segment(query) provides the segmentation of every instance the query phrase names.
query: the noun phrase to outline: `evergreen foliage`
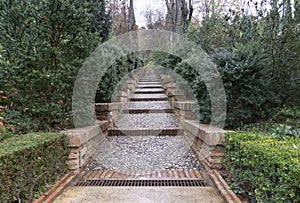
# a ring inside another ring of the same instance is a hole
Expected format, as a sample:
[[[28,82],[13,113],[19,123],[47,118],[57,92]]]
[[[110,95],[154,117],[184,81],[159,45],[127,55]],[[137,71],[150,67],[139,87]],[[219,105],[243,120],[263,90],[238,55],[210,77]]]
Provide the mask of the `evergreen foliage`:
[[[280,108],[286,105],[295,105],[299,106],[300,88],[300,67],[299,63],[300,49],[300,34],[297,22],[297,18],[292,18],[287,16],[280,16],[278,8],[275,8],[270,11],[266,11],[262,9],[256,9],[260,16],[256,17],[244,14],[232,13],[208,16],[200,24],[193,27],[186,33],[187,37],[200,45],[210,56],[217,66],[220,75],[224,85],[227,97],[227,112],[226,127],[235,128],[245,124],[257,122],[271,117]],[[193,67],[189,67],[185,62],[171,55],[160,54],[154,54],[155,59],[157,64],[174,70],[187,80],[194,91],[200,110],[201,120],[206,123],[210,122],[210,99],[204,83],[201,77],[191,71]]]
[[[3,69],[1,69],[0,77],[3,79],[4,86],[7,98],[2,105],[9,106],[5,116],[5,122],[15,125],[15,131],[27,132],[32,131],[68,127],[71,123],[71,98],[74,80],[83,60],[87,57],[99,42],[102,42],[100,37],[108,34],[102,32],[101,28],[109,25],[102,25],[102,18],[107,18],[106,14],[97,13],[97,17],[93,13],[98,7],[95,8],[95,3],[100,1],[65,0],[67,1],[58,0],[34,1],[36,0],[20,1],[15,0],[7,1],[0,1],[1,10],[0,15],[0,43],[2,46],[1,52]],[[100,5],[105,9],[103,0]]]

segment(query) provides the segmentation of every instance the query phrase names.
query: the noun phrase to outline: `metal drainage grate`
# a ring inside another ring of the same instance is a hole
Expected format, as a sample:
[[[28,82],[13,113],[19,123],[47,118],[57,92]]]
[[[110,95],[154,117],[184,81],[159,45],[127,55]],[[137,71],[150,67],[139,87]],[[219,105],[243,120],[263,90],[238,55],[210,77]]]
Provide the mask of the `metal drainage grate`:
[[[158,187],[167,186],[174,186],[185,187],[183,186],[190,187],[202,187],[207,186],[206,182],[202,180],[82,180],[84,181],[77,182],[75,186],[81,187],[86,186],[122,186],[137,187],[141,187],[145,186],[151,187],[160,186]]]

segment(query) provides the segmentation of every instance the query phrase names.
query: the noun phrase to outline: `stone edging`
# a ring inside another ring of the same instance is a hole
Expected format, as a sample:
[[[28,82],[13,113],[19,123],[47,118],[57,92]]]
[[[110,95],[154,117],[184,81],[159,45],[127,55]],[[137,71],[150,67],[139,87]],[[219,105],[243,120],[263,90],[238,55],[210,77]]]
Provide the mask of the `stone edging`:
[[[34,200],[33,203],[50,203],[54,201],[59,195],[63,193],[64,190],[68,187],[75,176],[70,173],[68,173],[62,177],[55,185],[46,192],[38,199]]]
[[[227,183],[220,174],[217,169],[221,169],[223,166],[221,160],[224,155],[222,148],[223,148],[224,139],[225,135],[228,131],[211,126],[206,124],[202,124],[198,121],[194,120],[183,120],[183,124],[185,131],[185,135],[188,142],[191,146],[195,152],[197,156],[201,161],[204,167],[208,173],[212,182],[224,199],[226,203],[243,203],[234,192],[230,188]],[[207,158],[202,156],[200,152],[202,147],[213,147]],[[181,104],[178,102],[177,106]]]
[[[214,184],[224,199],[226,203],[242,203],[242,202],[238,197],[230,188],[227,183],[220,174],[217,170],[211,170],[209,174]]]

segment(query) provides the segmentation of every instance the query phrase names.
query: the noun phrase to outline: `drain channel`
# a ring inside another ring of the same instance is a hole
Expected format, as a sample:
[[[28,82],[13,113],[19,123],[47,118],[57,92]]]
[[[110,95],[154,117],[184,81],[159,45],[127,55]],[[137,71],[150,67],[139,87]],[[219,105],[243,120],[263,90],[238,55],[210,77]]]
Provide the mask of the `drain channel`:
[[[77,182],[75,186],[79,187],[90,186],[111,186],[111,187],[116,186],[120,186],[139,187],[154,187],[156,186],[161,187],[165,186],[190,187],[203,187],[208,186],[205,181],[201,180],[85,180]]]

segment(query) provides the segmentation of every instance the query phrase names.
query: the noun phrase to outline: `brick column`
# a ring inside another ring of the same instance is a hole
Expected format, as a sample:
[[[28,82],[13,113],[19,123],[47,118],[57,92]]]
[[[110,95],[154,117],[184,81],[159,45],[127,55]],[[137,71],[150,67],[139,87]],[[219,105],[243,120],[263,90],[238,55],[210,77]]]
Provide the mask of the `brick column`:
[[[110,123],[114,122],[118,116],[120,111],[121,111],[123,104],[121,103],[96,103],[95,106],[96,116],[97,120],[104,121],[106,121]]]
[[[181,121],[185,120],[189,120],[196,119],[196,111],[195,113],[196,103],[194,102],[189,102],[187,101],[183,102],[176,101],[172,102],[172,104],[174,111],[177,116]]]
[[[137,84],[135,80],[127,80],[127,91],[128,99],[132,94],[132,93],[135,89],[136,84]]]
[[[169,88],[167,91],[167,96],[168,94],[169,98],[172,98],[171,101],[184,101],[186,100],[185,93],[183,90],[173,89],[174,88]]]
[[[198,121],[194,120],[184,120],[183,125],[185,132],[185,137],[187,141],[191,146],[194,150],[196,154],[201,161],[207,168],[212,169],[219,169],[223,168],[221,160],[224,155],[223,150],[223,146],[224,138],[226,131],[222,129],[210,126],[206,124],[202,124]],[[206,150],[210,150],[209,155],[202,152]],[[202,157],[204,153],[205,157]]]
[[[73,173],[78,174],[86,165],[90,159],[92,155],[96,152],[98,145],[104,141],[104,139],[107,135],[107,130],[109,126],[108,121],[98,121],[95,125],[77,129],[72,129],[61,132],[67,135],[69,144],[70,151],[68,163],[70,168],[73,172]]]
[[[118,91],[117,100],[119,102],[123,103],[127,103],[128,101],[128,91]]]

